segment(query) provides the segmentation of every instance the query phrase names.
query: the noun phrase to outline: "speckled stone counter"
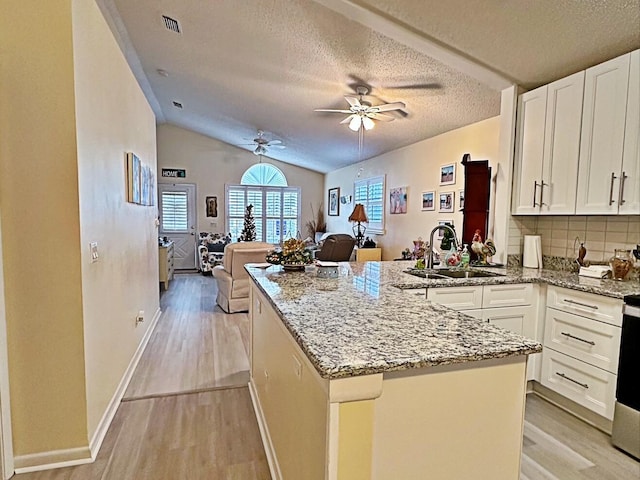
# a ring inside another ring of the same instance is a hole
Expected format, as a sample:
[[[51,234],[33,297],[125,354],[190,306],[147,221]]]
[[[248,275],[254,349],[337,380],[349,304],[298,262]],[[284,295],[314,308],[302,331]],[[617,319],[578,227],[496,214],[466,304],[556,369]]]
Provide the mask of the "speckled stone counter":
[[[501,284],[516,283],[543,283],[585,292],[621,299],[626,295],[640,293],[640,283],[636,281],[601,280],[589,277],[579,276],[575,273],[550,270],[543,270],[523,268],[519,267],[506,269],[492,268],[487,269],[477,268],[471,270],[483,270],[498,273],[502,276],[482,278],[460,279],[426,279],[407,274],[405,271],[414,265],[415,261],[402,261],[389,264],[385,269],[385,280],[396,287],[402,289],[427,287],[432,288],[456,286]]]
[[[412,262],[368,262],[362,263],[341,264],[339,277],[332,279],[317,278],[315,267],[308,267],[306,272],[283,272],[280,267],[270,267],[265,270],[249,268],[249,273],[322,378],[332,379],[530,354],[542,351],[539,343],[423,299],[401,294],[397,287],[411,288],[434,285],[432,280],[425,280],[402,273]],[[438,285],[470,284],[459,280],[437,281]],[[493,279],[469,280],[474,284],[485,284]]]

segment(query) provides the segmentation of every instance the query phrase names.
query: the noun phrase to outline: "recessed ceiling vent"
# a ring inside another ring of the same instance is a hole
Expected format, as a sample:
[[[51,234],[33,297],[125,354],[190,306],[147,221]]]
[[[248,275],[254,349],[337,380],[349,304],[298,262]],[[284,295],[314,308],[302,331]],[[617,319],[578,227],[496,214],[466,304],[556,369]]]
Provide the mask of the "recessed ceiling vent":
[[[162,16],[165,27],[169,30],[179,34],[181,33],[181,29],[179,24],[178,21],[170,17],[164,15]]]
[[[171,102],[173,103],[174,107],[181,109],[183,108],[183,104],[179,102],[175,101]]]

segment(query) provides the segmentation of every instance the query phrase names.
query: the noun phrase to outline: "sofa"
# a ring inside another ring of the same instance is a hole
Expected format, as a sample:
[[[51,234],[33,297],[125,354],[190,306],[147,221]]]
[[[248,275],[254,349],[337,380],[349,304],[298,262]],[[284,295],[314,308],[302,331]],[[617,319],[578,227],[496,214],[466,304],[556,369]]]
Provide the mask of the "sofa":
[[[273,245],[265,242],[236,242],[226,245],[224,252],[224,257],[221,265],[215,266],[212,271],[218,287],[217,303],[225,312],[230,313],[249,311],[249,277],[243,266],[248,263],[264,263],[266,254],[273,249]]]
[[[334,261],[338,262],[343,261],[349,261],[356,243],[356,239],[350,235],[346,234],[330,234],[323,240],[321,248],[315,253],[315,259],[323,261]]]
[[[231,241],[231,236],[228,234],[224,234],[208,232],[200,232],[198,246],[197,245],[200,272],[205,275],[210,274],[215,266],[221,264],[224,256],[224,249]]]

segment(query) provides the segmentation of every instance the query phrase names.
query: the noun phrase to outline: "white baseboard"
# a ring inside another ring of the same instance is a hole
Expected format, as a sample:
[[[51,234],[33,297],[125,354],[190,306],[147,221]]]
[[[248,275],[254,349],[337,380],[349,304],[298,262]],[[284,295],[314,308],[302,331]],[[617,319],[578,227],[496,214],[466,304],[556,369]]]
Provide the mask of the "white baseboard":
[[[74,466],[94,462],[89,447],[70,448],[69,449],[59,450],[16,456],[14,458],[14,462],[15,474],[19,474],[64,467]]]
[[[135,370],[162,313],[159,308],[155,313],[150,326],[145,333],[105,411],[88,446],[76,448],[37,453],[14,457],[14,466],[16,474],[32,472],[79,465],[94,462],[126,390]]]
[[[153,317],[152,321],[129,364],[117,388],[94,433],[89,445],[92,461],[96,458],[109,427],[114,417],[135,370],[156,326],[162,312],[158,307]]]
[[[252,378],[249,383],[249,390],[257,420],[263,445],[268,463],[272,480],[282,480],[282,475],[280,471],[272,441],[268,429],[262,408],[260,404],[256,389]]]

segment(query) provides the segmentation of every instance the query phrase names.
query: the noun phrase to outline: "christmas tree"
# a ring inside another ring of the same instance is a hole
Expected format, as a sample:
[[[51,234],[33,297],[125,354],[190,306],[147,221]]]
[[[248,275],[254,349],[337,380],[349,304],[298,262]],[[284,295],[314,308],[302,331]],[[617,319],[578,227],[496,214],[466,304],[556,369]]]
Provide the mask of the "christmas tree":
[[[256,229],[253,215],[252,213],[253,205],[249,204],[246,208],[244,219],[244,226],[238,241],[256,241]]]

